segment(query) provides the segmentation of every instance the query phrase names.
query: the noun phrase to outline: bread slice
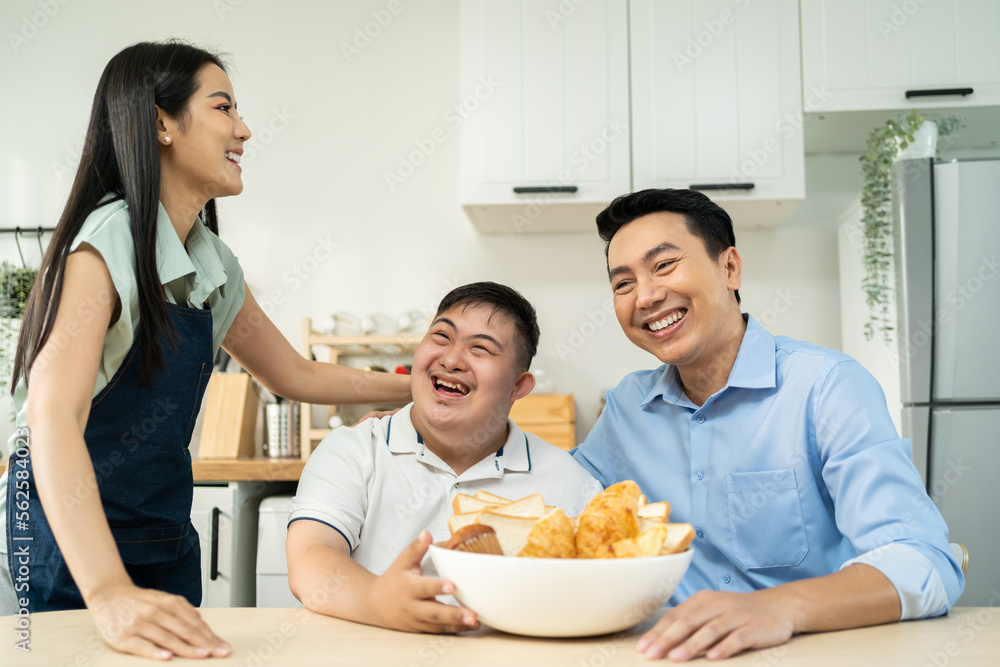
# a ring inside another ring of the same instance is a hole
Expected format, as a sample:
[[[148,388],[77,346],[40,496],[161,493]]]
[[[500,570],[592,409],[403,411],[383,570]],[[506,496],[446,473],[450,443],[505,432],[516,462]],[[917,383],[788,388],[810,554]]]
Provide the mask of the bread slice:
[[[457,532],[464,527],[478,523],[478,520],[480,512],[468,512],[470,513],[453,514],[449,519],[448,523],[450,532],[454,535]]]
[[[531,531],[538,519],[531,517],[512,516],[498,513],[494,510],[485,510],[479,514],[479,524],[491,526],[494,530],[500,543],[504,556],[517,556],[526,547]]]
[[[456,495],[452,502],[453,512],[457,514],[479,511],[499,506],[499,504],[491,502],[461,493]]]
[[[649,519],[657,520],[665,523],[669,520],[670,506],[669,502],[663,501],[639,506],[637,512],[639,517]]]
[[[639,534],[645,532],[657,526],[665,526],[666,522],[655,519],[650,519],[642,517],[638,517]]]
[[[687,523],[666,523],[667,535],[660,553],[663,555],[677,553],[684,551],[687,549],[695,537],[695,532],[691,524]]]
[[[502,505],[511,503],[511,500],[491,493],[486,491],[480,490],[475,493],[474,497],[487,502],[494,503]]]
[[[510,516],[529,517],[536,519],[540,518],[546,514],[546,507],[543,498],[541,494],[534,494],[505,505],[500,505],[488,508],[491,511],[496,513]]]

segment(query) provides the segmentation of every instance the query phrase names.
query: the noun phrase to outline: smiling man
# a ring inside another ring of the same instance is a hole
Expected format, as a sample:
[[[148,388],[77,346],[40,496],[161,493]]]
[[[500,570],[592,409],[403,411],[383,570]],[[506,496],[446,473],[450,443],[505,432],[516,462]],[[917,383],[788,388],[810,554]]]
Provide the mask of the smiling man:
[[[577,514],[602,486],[564,451],[520,430],[508,417],[513,402],[529,393],[535,382],[528,369],[537,347],[539,332],[533,307],[512,288],[484,281],[457,288],[444,297],[429,330],[415,351],[412,369],[412,403],[393,415],[334,430],[309,457],[292,504],[287,546],[290,587],[309,610],[368,624],[409,631],[456,632],[479,626],[473,611],[436,602],[434,597],[453,593],[453,583],[423,575],[422,562],[432,538],[446,539],[454,496],[483,490],[515,499],[540,492],[548,504],[559,506],[569,515]]]
[[[945,614],[963,590],[964,578],[948,546],[947,528],[911,461],[910,442],[897,437],[879,384],[857,362],[842,353],[769,333],[739,308],[742,267],[729,215],[699,192],[684,190],[648,190],[618,197],[596,220],[604,242],[617,319],[628,338],[663,363],[655,369],[632,373],[607,395],[606,407],[585,442],[572,454],[606,486],[628,478],[636,480],[650,501],[669,500],[672,520],[689,522],[697,529],[692,564],[670,602],[675,606],[638,643],[648,657],[683,661],[705,652],[710,659],[727,657],[745,649],[779,644],[797,633],[839,629]]]

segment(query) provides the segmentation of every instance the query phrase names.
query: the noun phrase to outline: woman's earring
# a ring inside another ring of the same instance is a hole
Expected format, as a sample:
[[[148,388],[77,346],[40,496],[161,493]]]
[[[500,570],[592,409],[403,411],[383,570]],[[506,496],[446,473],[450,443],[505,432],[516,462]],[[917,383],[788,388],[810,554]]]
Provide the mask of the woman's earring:
[[[169,144],[171,140],[169,136],[165,136],[164,138],[164,142],[167,144]]]

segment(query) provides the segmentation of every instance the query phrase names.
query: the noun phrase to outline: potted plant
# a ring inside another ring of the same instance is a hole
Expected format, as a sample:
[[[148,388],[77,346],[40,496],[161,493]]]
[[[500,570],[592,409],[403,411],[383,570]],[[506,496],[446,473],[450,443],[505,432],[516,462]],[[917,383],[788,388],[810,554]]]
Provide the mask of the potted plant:
[[[16,349],[18,336],[25,306],[37,273],[36,269],[32,268],[17,267],[5,261],[0,268],[0,387],[7,386],[13,369],[13,359]]]
[[[862,213],[863,262],[865,277],[862,284],[869,310],[869,319],[865,326],[865,336],[870,341],[879,330],[883,335],[886,343],[891,343],[895,316],[890,310],[891,283],[889,273],[893,256],[892,225],[890,206],[892,192],[891,179],[892,166],[901,152],[911,144],[925,122],[935,125],[938,138],[953,135],[961,126],[961,121],[954,115],[928,122],[914,109],[906,115],[894,118],[874,127],[869,133],[865,153],[861,155],[863,181],[861,197]]]

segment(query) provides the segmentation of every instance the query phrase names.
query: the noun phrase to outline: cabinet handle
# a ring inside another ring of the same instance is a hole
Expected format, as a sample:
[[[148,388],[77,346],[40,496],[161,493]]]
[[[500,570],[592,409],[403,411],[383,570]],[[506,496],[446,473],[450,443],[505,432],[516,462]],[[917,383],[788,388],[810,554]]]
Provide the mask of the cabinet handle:
[[[574,185],[569,186],[517,186],[513,187],[513,192],[517,194],[552,193],[575,193],[578,191],[578,187]]]
[[[748,182],[744,183],[722,183],[700,184],[693,184],[688,187],[692,190],[705,191],[732,190],[750,190],[754,189],[755,185],[753,182]]]
[[[962,88],[931,89],[921,90],[907,90],[904,96],[908,99],[913,97],[936,96],[958,95],[965,96],[973,94],[974,90],[970,87]]]
[[[221,514],[221,510],[217,507],[212,509],[211,529],[210,552],[210,580],[215,581],[219,575],[218,563],[219,547],[219,518]]]

